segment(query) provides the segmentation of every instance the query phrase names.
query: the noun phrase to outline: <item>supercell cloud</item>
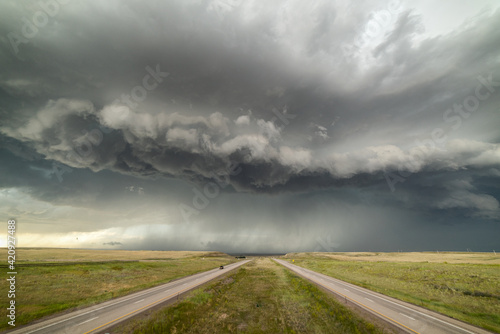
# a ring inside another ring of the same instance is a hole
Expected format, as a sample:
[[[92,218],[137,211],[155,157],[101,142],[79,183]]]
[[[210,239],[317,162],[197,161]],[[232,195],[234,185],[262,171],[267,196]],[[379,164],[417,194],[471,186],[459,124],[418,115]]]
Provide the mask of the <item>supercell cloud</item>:
[[[171,249],[211,249],[232,252],[270,252],[302,250],[491,250],[498,246],[500,227],[500,70],[500,11],[496,2],[480,1],[473,5],[384,2],[315,1],[311,3],[289,0],[271,2],[230,0],[192,1],[44,1],[8,1],[1,4],[0,34],[0,156],[0,215],[4,221],[15,217],[19,222],[19,241],[25,246],[52,246]]]

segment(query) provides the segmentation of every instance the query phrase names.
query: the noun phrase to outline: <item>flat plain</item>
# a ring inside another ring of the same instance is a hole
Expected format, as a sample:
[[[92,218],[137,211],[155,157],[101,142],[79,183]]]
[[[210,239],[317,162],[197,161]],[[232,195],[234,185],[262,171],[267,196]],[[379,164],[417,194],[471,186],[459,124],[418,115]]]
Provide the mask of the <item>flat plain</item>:
[[[500,334],[500,256],[493,253],[460,253],[448,252],[432,253],[428,252],[416,253],[293,253],[287,254],[284,258],[298,265],[387,295],[402,300],[427,308]]]
[[[21,325],[55,313],[92,305],[179,278],[218,267],[219,265],[235,262],[234,258],[219,252],[138,251],[59,249],[51,248],[29,249],[17,248],[16,253],[16,324]],[[5,291],[0,298],[1,305],[8,305],[7,293],[8,289],[7,280],[0,280],[0,291]],[[6,307],[1,307],[0,318],[7,319]],[[5,320],[1,322],[0,329],[10,327]],[[6,273],[6,258],[2,266]]]
[[[112,333],[154,334],[159,333],[195,333],[199,334],[228,333],[332,333],[340,334],[357,333],[387,333],[348,309],[338,301],[309,282],[297,276],[268,258],[258,258],[218,281],[208,284],[192,292],[188,298],[173,305],[153,312],[141,319],[135,319],[118,327]]]
[[[268,259],[263,258],[246,265],[223,280],[208,285],[193,292],[190,298],[160,312],[149,316],[145,321],[132,323],[124,332],[154,332],[159,329],[166,329],[179,333],[201,333],[218,332],[225,333],[248,332],[263,333],[271,329],[280,333],[327,333],[329,328],[336,328],[338,333],[379,333],[383,331],[340,305],[330,296]],[[179,278],[236,261],[233,257],[217,252],[132,251],[65,249],[21,249],[16,250],[17,279],[16,286],[17,324],[21,325],[49,315],[91,305]],[[500,256],[493,253],[453,253],[449,252],[397,253],[359,253],[290,253],[283,257],[296,264],[459,319],[500,334]],[[8,291],[6,281],[0,280],[0,291]],[[1,304],[6,305],[7,301],[5,294],[0,297]],[[0,316],[6,319],[6,308],[1,308]],[[0,329],[9,327],[4,321]]]

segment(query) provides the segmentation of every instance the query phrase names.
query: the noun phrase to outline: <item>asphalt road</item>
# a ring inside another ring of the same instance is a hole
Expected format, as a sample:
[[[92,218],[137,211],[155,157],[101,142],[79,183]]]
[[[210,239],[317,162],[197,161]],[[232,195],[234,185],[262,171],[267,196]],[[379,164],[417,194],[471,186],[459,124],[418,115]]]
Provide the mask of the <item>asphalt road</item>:
[[[70,313],[12,331],[8,334],[19,333],[28,334],[32,333],[41,334],[49,334],[63,333],[71,334],[94,333],[101,332],[105,329],[115,325],[148,309],[156,306],[161,303],[176,299],[179,294],[195,288],[229,271],[237,268],[251,260],[245,260],[225,266],[222,271],[218,268],[205,272],[186,277],[178,280],[112,300],[87,308]]]
[[[341,297],[347,303],[353,303],[367,311],[399,328],[403,332],[409,333],[434,334],[490,334],[490,332],[484,330],[428,310],[360,287],[295,265],[283,260],[273,259],[277,262],[281,264],[297,274],[326,289]]]

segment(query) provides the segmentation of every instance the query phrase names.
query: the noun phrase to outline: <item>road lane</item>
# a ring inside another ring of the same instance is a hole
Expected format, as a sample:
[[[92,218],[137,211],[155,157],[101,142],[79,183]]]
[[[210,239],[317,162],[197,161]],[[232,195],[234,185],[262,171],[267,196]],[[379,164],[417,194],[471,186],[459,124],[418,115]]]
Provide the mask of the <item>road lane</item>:
[[[228,272],[237,268],[251,260],[241,261],[225,266],[223,270],[217,268],[206,272],[200,273],[174,281],[118,298],[90,307],[21,328],[21,329],[9,332],[9,334],[78,334],[96,333],[115,325],[148,309],[154,307],[163,302],[176,299],[180,294],[193,289]]]
[[[323,287],[348,301],[353,303],[380,318],[391,323],[406,333],[435,334],[492,334],[487,331],[412,304],[401,301],[360,287],[305,268],[300,267],[283,260],[275,259],[274,260],[301,276]]]

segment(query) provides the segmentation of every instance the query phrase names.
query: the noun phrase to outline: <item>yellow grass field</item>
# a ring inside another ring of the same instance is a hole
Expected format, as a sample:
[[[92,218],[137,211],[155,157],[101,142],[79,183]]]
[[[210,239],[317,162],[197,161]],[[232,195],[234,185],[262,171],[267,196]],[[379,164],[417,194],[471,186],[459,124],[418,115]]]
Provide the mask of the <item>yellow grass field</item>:
[[[27,262],[31,261],[40,262],[79,261],[125,261],[177,259],[192,257],[203,257],[226,256],[226,254],[217,252],[189,251],[156,251],[142,250],[138,251],[122,250],[102,250],[80,249],[48,248],[16,248],[16,262]],[[7,252],[2,252],[6,264],[7,258]]]
[[[370,252],[323,253],[317,252],[319,253],[290,253],[286,255],[286,258],[300,257],[308,256],[330,258],[335,260],[348,261],[387,262],[418,262],[441,263],[460,264],[458,263],[471,264],[500,264],[500,253],[496,254],[492,253],[483,253],[465,252],[461,253],[457,252],[394,252],[390,253]]]
[[[478,253],[466,252],[462,253],[444,252],[415,252],[413,253],[291,253],[284,256],[288,261],[292,261],[296,264],[348,282],[362,286],[387,295],[436,311],[500,334],[500,256],[493,253]]]
[[[173,305],[153,312],[143,318],[132,320],[119,326],[114,332],[123,334],[190,333],[202,334],[223,333],[295,333],[376,334],[388,333],[388,331],[377,327],[351,311],[342,304],[304,279],[298,277],[282,266],[267,258],[258,258],[235,271],[228,273],[226,277],[214,283],[208,284],[192,292],[188,298]]]
[[[166,251],[88,250],[78,249],[34,248],[17,248],[16,253],[16,325],[21,325],[52,314],[98,303],[199,272],[237,261],[232,257],[224,253],[214,252]],[[8,291],[8,280],[0,280],[0,291]],[[0,305],[8,305],[7,293],[0,295]],[[0,307],[0,317],[6,319],[7,307]],[[5,261],[0,267],[7,272],[7,259],[5,254]],[[0,329],[8,328],[7,320],[0,324]]]

